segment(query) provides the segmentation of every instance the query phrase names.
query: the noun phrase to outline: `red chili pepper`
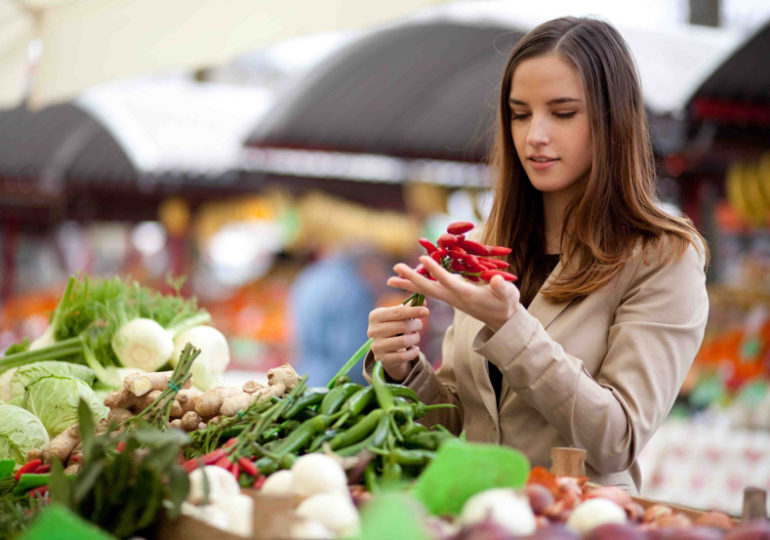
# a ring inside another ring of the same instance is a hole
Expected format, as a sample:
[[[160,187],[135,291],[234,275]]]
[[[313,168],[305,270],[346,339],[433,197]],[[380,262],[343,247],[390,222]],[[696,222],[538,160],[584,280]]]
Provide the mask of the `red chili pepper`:
[[[496,268],[501,269],[510,267],[508,266],[510,265],[506,262],[498,259],[494,259],[486,258],[479,257],[478,260],[483,264],[485,263],[491,265],[492,268]]]
[[[447,228],[448,232],[454,235],[462,234],[467,232],[474,228],[474,224],[470,222],[464,221],[458,221],[450,224]]]
[[[256,478],[253,485],[254,489],[260,490],[265,482],[266,478],[265,476],[258,476],[260,477]]]
[[[223,457],[227,456],[227,450],[223,448],[219,448],[205,455],[201,458],[204,464],[209,465],[213,464],[217,461]]]
[[[431,280],[436,280],[422,264],[418,264],[415,268],[414,270],[419,274]]]
[[[230,471],[232,463],[229,459],[228,457],[224,456],[215,462],[214,465],[217,466],[221,467],[229,471]]]
[[[38,486],[28,491],[27,494],[29,497],[33,497],[39,495],[41,498],[47,495],[49,489],[47,485],[41,485],[43,486]]]
[[[466,275],[465,278],[471,281],[476,282],[480,281],[480,280],[479,276],[473,275]]]
[[[244,457],[241,457],[238,462],[242,470],[248,474],[257,478],[258,474],[258,470],[255,464],[250,460]]]
[[[430,254],[431,258],[438,263],[441,264],[442,260],[442,258],[446,255],[446,251],[441,248],[440,249],[435,251]],[[444,254],[441,253],[440,250],[444,251]]]
[[[237,443],[237,439],[235,437],[231,437],[224,445],[224,447],[229,447],[234,445]]]
[[[516,281],[518,277],[513,274],[506,272],[498,270],[487,270],[481,273],[481,278],[486,281],[490,281],[495,275],[499,275],[503,277],[506,281]]]
[[[34,473],[37,474],[45,474],[50,472],[50,465],[46,464],[42,465],[41,465],[35,469]]]
[[[452,234],[443,234],[438,238],[437,242],[440,247],[443,247],[448,249],[457,246],[458,241],[456,236]]]
[[[31,473],[39,467],[43,462],[39,459],[34,459],[25,464],[16,472],[15,476],[15,480],[18,482],[22,474]]]
[[[69,456],[69,461],[76,462],[80,462],[82,459],[82,454],[73,454]]]
[[[461,259],[467,254],[466,250],[460,247],[453,247],[448,249],[448,252],[451,257],[455,259]]]
[[[481,272],[487,270],[487,268],[483,267],[475,256],[471,255],[467,255],[463,260],[463,262],[467,269],[473,272]]]
[[[426,249],[426,250],[429,255],[436,251],[438,248],[431,242],[427,239],[423,237],[422,237],[418,239],[418,241],[422,247]]]
[[[184,469],[188,474],[195,470],[199,467],[200,463],[198,459],[193,458],[187,461],[182,465]]]
[[[231,471],[236,481],[239,480],[240,476],[241,468],[238,463],[233,463],[232,466]]]
[[[450,268],[456,272],[461,272],[465,270],[466,269],[463,264],[459,260],[453,259],[450,264]]]
[[[501,246],[488,246],[489,248],[490,253],[488,253],[492,256],[500,256],[509,254],[512,250],[510,248]]]
[[[467,239],[463,239],[459,244],[461,246],[469,253],[475,255],[487,256],[490,255],[490,249],[486,246],[478,242],[471,240]]]
[[[116,447],[117,452],[121,452],[125,449],[125,445],[126,446],[124,441],[120,441],[116,446]]]

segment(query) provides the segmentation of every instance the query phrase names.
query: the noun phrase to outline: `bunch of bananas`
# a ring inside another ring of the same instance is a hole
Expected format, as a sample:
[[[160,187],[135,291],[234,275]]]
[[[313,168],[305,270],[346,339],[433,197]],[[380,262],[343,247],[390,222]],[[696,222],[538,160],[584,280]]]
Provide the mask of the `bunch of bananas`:
[[[757,163],[736,162],[728,170],[725,182],[728,200],[741,217],[753,226],[760,227],[770,225],[770,152],[766,152]]]

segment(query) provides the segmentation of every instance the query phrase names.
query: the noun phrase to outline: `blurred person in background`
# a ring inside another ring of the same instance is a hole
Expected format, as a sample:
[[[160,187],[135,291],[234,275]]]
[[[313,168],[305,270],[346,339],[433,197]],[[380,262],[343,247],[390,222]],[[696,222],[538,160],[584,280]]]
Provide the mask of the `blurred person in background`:
[[[497,275],[481,287],[445,270],[429,256],[419,260],[436,281],[430,281],[405,264],[397,264],[388,285],[448,302],[455,310],[453,323],[445,333],[441,369],[434,371],[418,346],[425,307],[399,306],[372,310],[368,333],[374,339],[363,369],[368,375],[378,361],[390,379],[412,387],[425,403],[453,403],[456,407],[431,411],[421,422],[444,425],[457,435],[464,430],[468,440],[508,445],[523,451],[533,465],[550,467],[550,448],[570,446],[586,449],[586,474],[591,481],[636,492],[642,484],[637,455],[667,416],[702,341],[708,310],[704,270],[709,250],[689,220],[664,213],[655,202],[655,169],[638,75],[625,41],[611,25],[596,19],[566,17],[543,23],[522,38],[511,53],[503,77],[499,102],[497,135],[492,162],[498,180],[495,198],[481,241],[512,249],[507,261],[519,280],[515,285]]]
[[[308,385],[315,386],[326,385],[347,360],[367,339],[368,313],[377,306],[378,298],[388,290],[384,283],[389,273],[389,260],[375,248],[365,245],[358,245],[349,249],[331,251],[310,264],[299,273],[291,287],[289,301],[294,351],[294,364],[298,372],[308,375]],[[353,381],[366,384],[360,371],[354,370],[348,374]]]

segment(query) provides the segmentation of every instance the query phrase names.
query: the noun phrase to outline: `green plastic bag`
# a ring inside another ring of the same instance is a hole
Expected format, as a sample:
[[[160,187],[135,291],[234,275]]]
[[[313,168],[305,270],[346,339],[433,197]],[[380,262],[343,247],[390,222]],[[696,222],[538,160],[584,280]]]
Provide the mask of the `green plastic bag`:
[[[415,483],[412,493],[433,515],[454,515],[459,514],[466,500],[477,493],[489,489],[502,487],[521,488],[526,482],[530,469],[529,461],[522,453],[512,448],[490,444],[470,443],[458,440],[449,441],[442,445],[433,461],[422,473]]]

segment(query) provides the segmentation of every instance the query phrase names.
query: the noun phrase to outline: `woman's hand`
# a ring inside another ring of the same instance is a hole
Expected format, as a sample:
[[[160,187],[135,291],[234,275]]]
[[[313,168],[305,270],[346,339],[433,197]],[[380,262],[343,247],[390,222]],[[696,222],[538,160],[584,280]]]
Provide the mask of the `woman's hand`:
[[[368,329],[367,334],[372,340],[371,350],[376,361],[381,361],[386,372],[392,379],[399,381],[404,380],[411,370],[414,361],[419,355],[419,332],[423,327],[423,323],[420,319],[426,318],[429,314],[428,308],[424,306],[416,306],[400,305],[393,307],[378,308],[370,312]]]
[[[424,267],[437,281],[433,281],[419,274],[407,265],[400,262],[393,268],[398,275],[388,279],[387,285],[439,299],[483,322],[493,331],[497,331],[519,308],[520,293],[517,287],[500,276],[494,276],[488,285],[476,285],[460,276],[449,272],[428,256],[421,256],[420,261]]]

